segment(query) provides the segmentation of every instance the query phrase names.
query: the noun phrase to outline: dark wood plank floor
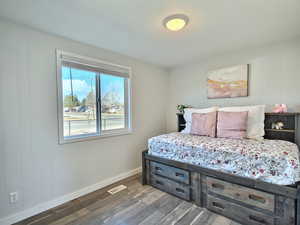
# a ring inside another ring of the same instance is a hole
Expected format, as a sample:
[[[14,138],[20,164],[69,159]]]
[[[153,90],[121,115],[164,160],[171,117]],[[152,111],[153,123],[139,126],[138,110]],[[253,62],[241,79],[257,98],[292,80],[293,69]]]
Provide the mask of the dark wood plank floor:
[[[98,225],[102,224],[109,225],[198,225],[241,225],[222,216],[215,214],[204,209],[153,188],[147,185],[142,187],[137,176],[122,181],[103,189],[94,192],[64,204],[33,217],[27,219],[15,224],[18,225]],[[128,188],[116,194],[112,195],[106,192],[111,188],[120,184],[125,184]]]

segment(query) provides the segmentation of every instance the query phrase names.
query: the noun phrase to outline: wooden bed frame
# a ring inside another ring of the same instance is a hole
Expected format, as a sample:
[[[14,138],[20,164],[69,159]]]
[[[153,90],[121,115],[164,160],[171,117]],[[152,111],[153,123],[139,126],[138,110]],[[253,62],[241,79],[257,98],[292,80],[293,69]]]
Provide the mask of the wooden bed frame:
[[[142,183],[151,185],[159,189],[196,204],[207,209],[246,225],[300,225],[300,183],[288,186],[273,184],[261,181],[229,174],[214,170],[209,169],[194,165],[149,155],[146,150],[142,154]],[[272,132],[267,126],[268,120],[274,121],[274,119],[277,115],[268,114],[265,121],[266,129]],[[296,120],[296,114],[294,114],[294,123]],[[179,117],[177,123],[182,123]],[[294,126],[295,131],[297,126]],[[291,114],[285,116],[291,116]]]

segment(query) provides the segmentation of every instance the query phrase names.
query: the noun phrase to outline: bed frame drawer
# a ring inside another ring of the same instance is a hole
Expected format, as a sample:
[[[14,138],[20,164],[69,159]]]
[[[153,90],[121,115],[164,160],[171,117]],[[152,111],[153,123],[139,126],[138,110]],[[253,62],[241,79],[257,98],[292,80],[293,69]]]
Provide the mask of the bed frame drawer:
[[[210,210],[228,217],[240,222],[243,224],[248,225],[274,225],[275,223],[275,218],[271,216],[263,214],[254,210],[243,207],[225,200],[214,197],[208,194],[207,199],[207,208]]]
[[[150,165],[151,173],[158,175],[160,175],[186,184],[190,184],[190,175],[189,171],[184,170],[169,166],[159,163],[155,162],[151,162]]]
[[[275,206],[275,199],[274,195],[264,192],[245,187],[243,186],[230,183],[210,177],[207,177],[206,184],[207,182],[207,190],[214,193],[245,203],[249,205],[274,212]]]
[[[152,174],[150,178],[150,184],[155,187],[159,189],[167,192],[181,198],[186,200],[190,200],[191,199],[190,194],[190,186],[170,180],[166,178],[162,177]]]

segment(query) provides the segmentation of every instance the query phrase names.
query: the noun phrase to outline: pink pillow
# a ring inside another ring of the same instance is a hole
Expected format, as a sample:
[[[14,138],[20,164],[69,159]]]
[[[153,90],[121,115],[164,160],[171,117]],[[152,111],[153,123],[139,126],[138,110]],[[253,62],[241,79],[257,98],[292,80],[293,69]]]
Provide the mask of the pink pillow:
[[[216,122],[217,112],[212,112],[208,113],[192,113],[192,119],[191,134],[193,134],[203,136],[215,137],[216,135]]]
[[[241,139],[246,137],[247,131],[247,125],[248,113],[247,111],[243,112],[226,112],[220,111],[218,112],[217,131],[217,137],[230,138]]]

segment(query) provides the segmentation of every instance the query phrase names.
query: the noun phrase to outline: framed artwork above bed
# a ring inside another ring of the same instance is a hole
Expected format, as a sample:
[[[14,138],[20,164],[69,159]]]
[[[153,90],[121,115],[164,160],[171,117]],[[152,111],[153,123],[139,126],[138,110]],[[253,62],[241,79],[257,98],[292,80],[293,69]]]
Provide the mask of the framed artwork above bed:
[[[207,85],[207,95],[208,99],[225,98],[245,97],[248,96],[248,80],[249,68],[249,64],[243,64],[235,66],[228,67],[208,72]]]

